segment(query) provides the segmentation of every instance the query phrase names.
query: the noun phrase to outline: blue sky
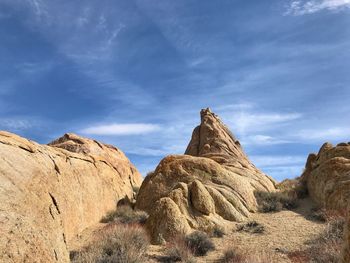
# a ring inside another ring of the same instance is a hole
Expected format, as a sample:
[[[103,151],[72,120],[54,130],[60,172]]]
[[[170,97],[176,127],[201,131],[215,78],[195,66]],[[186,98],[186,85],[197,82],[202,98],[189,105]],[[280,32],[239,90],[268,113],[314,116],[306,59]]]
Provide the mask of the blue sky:
[[[323,0],[301,1],[277,0],[264,1],[222,0],[218,1],[188,0],[89,0],[83,1],[59,0],[0,0],[0,129],[11,131],[44,144],[68,132],[73,132],[113,144],[123,150],[143,174],[154,169],[165,155],[184,152],[194,127],[199,124],[199,109],[210,106],[221,118],[239,139],[248,155],[257,166],[278,180],[300,175],[309,152],[317,151],[323,142],[350,141],[350,0]]]

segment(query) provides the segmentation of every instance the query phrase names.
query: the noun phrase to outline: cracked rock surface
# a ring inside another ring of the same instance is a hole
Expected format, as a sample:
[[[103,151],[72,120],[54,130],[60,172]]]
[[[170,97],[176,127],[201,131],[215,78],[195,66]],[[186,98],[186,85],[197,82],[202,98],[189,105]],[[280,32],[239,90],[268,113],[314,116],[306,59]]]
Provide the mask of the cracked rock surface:
[[[115,208],[116,202],[126,196],[132,197],[133,187],[141,184],[141,175],[120,150],[112,146],[107,145],[72,134],[67,134],[47,145],[41,145],[23,138],[11,133],[0,131],[0,262],[69,262],[68,248],[69,240],[86,228],[97,223],[106,212]]]

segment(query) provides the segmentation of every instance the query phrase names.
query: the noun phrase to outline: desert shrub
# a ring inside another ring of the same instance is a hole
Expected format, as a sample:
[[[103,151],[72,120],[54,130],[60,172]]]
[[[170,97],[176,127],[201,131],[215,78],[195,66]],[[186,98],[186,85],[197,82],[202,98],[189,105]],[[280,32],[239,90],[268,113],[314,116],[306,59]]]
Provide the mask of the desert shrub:
[[[146,261],[146,254],[149,244],[149,240],[145,231],[142,227],[135,225],[128,225],[112,224],[100,231],[98,236],[95,241],[81,251],[71,254],[71,263],[111,263],[115,262],[122,263],[141,263]]]
[[[337,210],[332,210],[328,209],[328,210],[320,206],[316,205],[311,210],[311,214],[307,217],[312,220],[325,223],[326,222],[331,222],[340,218],[346,217],[345,216],[345,211]]]
[[[224,236],[225,235],[225,231],[222,227],[215,225],[211,231],[210,232],[210,236],[213,237],[220,238]]]
[[[139,186],[133,186],[133,192],[137,194],[139,192],[140,188]]]
[[[310,216],[309,214],[308,219],[319,222],[323,222],[323,223],[327,221],[327,213],[326,209],[316,206],[312,208],[311,211]]]
[[[109,213],[100,220],[101,223],[115,222],[119,222],[125,224],[133,224],[137,223],[140,224],[144,224],[148,218],[148,214],[147,213],[143,211],[133,210],[131,207],[127,206],[120,206],[114,211],[109,212]]]
[[[154,175],[155,173],[155,171],[151,171],[147,173],[146,176],[146,177],[150,177]]]
[[[192,263],[196,262],[191,251],[187,246],[185,240],[184,236],[180,236],[175,238],[172,242],[168,243],[165,251],[165,255],[160,258],[160,261],[163,262],[167,263],[178,262]]]
[[[206,233],[198,231],[195,231],[185,237],[185,243],[186,245],[191,251],[195,256],[203,256],[207,254],[207,252],[208,252],[215,249],[215,247],[213,243],[210,239],[208,235]]]
[[[255,221],[251,221],[244,224],[242,224],[237,227],[237,231],[242,231],[250,233],[255,233],[259,234],[264,232],[265,231],[265,227],[261,224]]]
[[[225,249],[223,257],[221,258],[219,262],[222,263],[238,263],[243,262],[243,256],[234,249],[231,248],[226,250]]]
[[[289,196],[293,196],[299,199],[306,198],[308,195],[308,190],[305,182],[299,178],[295,178],[297,179],[286,179],[277,185],[277,187],[280,191],[285,193],[289,195]]]
[[[316,238],[308,242],[309,248],[303,251],[295,251],[288,254],[289,258],[295,263],[303,262],[324,263],[334,263],[339,262],[342,249],[343,238],[344,228],[345,219],[342,213],[328,211],[325,216],[327,223],[325,230]]]
[[[256,251],[244,251],[241,249],[231,248],[229,248],[224,251],[224,255],[222,257],[218,262],[221,263],[274,263],[281,262],[272,258],[271,253],[260,252]]]
[[[273,192],[259,191],[255,191],[255,196],[257,200],[259,208],[259,211],[264,213],[281,211],[283,208],[288,210],[296,208],[298,206],[298,202],[297,198],[287,194],[288,193],[280,192]]]

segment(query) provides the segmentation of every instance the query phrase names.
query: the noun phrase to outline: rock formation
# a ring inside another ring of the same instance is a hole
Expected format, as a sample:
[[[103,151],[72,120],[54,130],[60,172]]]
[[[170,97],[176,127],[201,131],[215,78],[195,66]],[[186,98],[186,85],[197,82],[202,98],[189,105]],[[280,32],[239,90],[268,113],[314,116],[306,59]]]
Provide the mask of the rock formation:
[[[208,109],[201,110],[201,124],[195,128],[190,142],[184,155],[172,155],[163,159],[157,167],[155,171],[146,177],[140,189],[136,203],[136,208],[144,210],[149,213],[150,217],[146,224],[151,234],[153,243],[161,242],[163,239],[167,240],[181,233],[187,233],[194,229],[209,231],[216,225],[224,225],[231,221],[242,221],[249,217],[250,212],[256,211],[257,205],[254,194],[254,190],[275,191],[275,182],[256,168],[248,159],[239,143],[228,129],[215,114]]]
[[[310,196],[317,204],[328,209],[347,210],[348,217],[346,222],[344,240],[344,246],[342,258],[342,262],[346,263],[350,262],[350,216],[349,212],[350,192],[350,143],[340,143],[335,146],[329,143],[324,143],[317,154],[313,153],[309,155],[306,163],[305,168],[300,180],[306,185]]]
[[[67,247],[71,238],[79,234],[83,229],[97,223],[106,212],[115,208],[116,202],[127,195],[131,197],[133,193],[132,187],[141,185],[141,176],[136,169],[121,151],[114,147],[107,145],[72,134],[67,134],[48,145],[41,145],[7,132],[0,132],[0,262],[70,262]]]
[[[329,143],[325,143],[321,148],[317,154],[310,154],[307,160],[304,172],[301,177],[301,180],[305,182],[307,186],[309,194],[313,200],[323,207],[334,209],[346,209],[350,199],[350,144],[346,143],[341,143],[334,147]]]

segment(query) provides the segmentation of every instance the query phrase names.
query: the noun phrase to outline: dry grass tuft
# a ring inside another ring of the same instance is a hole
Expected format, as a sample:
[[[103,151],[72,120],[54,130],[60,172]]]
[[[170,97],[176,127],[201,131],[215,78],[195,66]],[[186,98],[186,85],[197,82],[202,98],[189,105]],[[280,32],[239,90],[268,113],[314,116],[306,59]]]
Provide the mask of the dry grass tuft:
[[[271,254],[266,253],[262,252],[252,251],[244,251],[240,249],[234,248],[229,248],[227,249],[226,249],[223,256],[219,261],[219,263],[277,263],[278,261],[271,256]]]
[[[214,244],[206,233],[199,231],[195,231],[185,237],[185,243],[186,245],[195,256],[204,256],[210,251],[214,250],[215,248]]]
[[[255,234],[260,234],[264,232],[265,231],[265,227],[261,224],[255,221],[251,221],[244,224],[242,224],[237,227],[237,231],[242,231]]]
[[[186,236],[180,236],[176,237],[173,241],[167,244],[167,248],[164,256],[160,257],[160,261],[165,262],[180,262],[192,263],[196,261],[194,256],[204,256],[210,251],[214,250],[215,248],[214,244],[206,233],[198,231],[196,231]]]
[[[121,206],[117,208],[117,210],[109,212],[109,213],[99,221],[102,223],[117,222],[125,224],[144,224],[148,218],[148,214],[146,212],[142,211],[133,210],[131,207],[127,206]]]
[[[191,250],[187,247],[184,236],[178,236],[171,242],[167,244],[167,247],[165,252],[165,256],[163,256],[159,261],[169,263],[174,262],[180,262],[191,263],[195,262],[195,260]]]
[[[123,263],[140,263],[145,262],[146,258],[145,258],[149,243],[149,239],[144,229],[140,226],[136,225],[109,224],[99,234],[95,241],[81,251],[72,254],[71,263],[93,263],[97,262],[110,263],[114,262]]]
[[[277,185],[277,188],[281,191],[288,194],[290,196],[294,196],[299,199],[302,199],[307,197],[308,195],[308,190],[305,182],[304,182],[299,178],[295,178],[297,179],[286,179]]]
[[[214,228],[210,231],[210,237],[222,238],[226,233],[225,232],[224,228],[221,227],[216,225],[217,226],[212,227]]]

